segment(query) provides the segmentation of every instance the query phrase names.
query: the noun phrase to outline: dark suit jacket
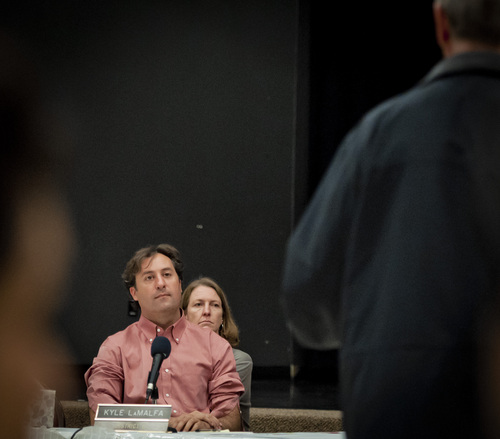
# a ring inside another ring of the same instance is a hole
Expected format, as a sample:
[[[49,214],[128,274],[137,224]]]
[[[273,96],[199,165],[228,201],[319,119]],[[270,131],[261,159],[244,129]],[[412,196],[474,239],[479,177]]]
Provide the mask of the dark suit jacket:
[[[299,342],[311,348],[341,348],[340,363],[341,391],[347,437],[353,439],[444,437],[480,437],[477,354],[480,317],[494,290],[496,275],[500,207],[500,56],[492,53],[465,53],[440,62],[421,83],[407,92],[380,105],[367,114],[345,139],[288,244],[283,283],[283,304],[293,332]]]

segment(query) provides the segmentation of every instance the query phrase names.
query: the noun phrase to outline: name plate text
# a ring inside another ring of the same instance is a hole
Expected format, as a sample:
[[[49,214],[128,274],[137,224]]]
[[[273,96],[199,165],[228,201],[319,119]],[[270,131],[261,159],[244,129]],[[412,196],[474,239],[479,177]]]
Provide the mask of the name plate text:
[[[94,425],[122,431],[134,430],[132,431],[143,431],[166,432],[168,428],[168,423],[170,418],[172,407],[171,405],[145,404],[98,404]]]

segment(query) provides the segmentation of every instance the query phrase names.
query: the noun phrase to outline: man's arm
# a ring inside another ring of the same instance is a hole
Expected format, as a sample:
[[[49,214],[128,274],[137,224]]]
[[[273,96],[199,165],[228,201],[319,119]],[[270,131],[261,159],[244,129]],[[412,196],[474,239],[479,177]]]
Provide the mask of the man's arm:
[[[222,429],[227,429],[231,431],[243,431],[241,417],[239,405],[237,404],[232,411],[225,416],[218,419],[222,425]]]
[[[170,418],[169,426],[179,431],[186,431],[207,430],[211,429],[218,430],[222,429],[222,425],[217,418],[210,414],[195,411],[190,413],[185,413],[179,416]]]
[[[98,403],[102,403],[113,404],[122,402],[123,376],[123,370],[119,363],[118,358],[119,354],[107,340],[100,347],[97,357],[95,357],[91,366],[86,372],[84,377],[87,388],[87,396],[89,404],[89,413],[91,424],[93,426]]]
[[[243,429],[239,403],[240,397],[245,390],[238,373],[236,369],[236,363],[233,351],[228,341],[224,339],[215,333],[210,331],[211,344],[214,357],[214,365],[208,387],[209,393],[209,408],[211,413],[220,421],[222,429],[228,429],[232,431],[242,431]]]
[[[185,431],[208,430],[210,429],[219,430],[242,431],[242,423],[239,406],[237,404],[227,415],[223,416],[218,419],[211,414],[195,411],[190,413],[186,413],[176,417],[172,417],[169,422],[169,426],[174,428],[178,431]]]
[[[366,143],[363,132],[357,131],[349,134],[340,147],[295,229],[289,238],[286,249],[282,287],[281,304],[286,316],[287,324],[294,337],[301,345],[316,349],[335,349],[340,347],[342,332],[340,310],[341,287],[343,280],[345,256],[345,240],[351,233],[353,204],[355,200],[358,176],[357,162],[358,146]]]

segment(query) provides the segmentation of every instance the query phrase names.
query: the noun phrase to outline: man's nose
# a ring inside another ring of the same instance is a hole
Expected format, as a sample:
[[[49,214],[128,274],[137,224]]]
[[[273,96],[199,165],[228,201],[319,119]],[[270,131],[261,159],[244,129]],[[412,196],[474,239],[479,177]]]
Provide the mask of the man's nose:
[[[162,288],[165,284],[165,278],[164,280],[163,276],[160,275],[156,277],[156,284],[158,288]]]

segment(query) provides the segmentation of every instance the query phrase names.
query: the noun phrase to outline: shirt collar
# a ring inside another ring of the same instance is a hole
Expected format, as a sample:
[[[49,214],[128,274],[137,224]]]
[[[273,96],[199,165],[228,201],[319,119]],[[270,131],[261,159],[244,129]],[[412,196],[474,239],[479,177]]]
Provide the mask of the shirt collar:
[[[489,51],[477,51],[473,52],[464,52],[442,60],[434,66],[421,82],[425,84],[440,78],[447,76],[468,73],[477,73],[492,76],[500,76],[500,54]]]
[[[182,309],[180,309],[180,318],[174,323],[164,330],[160,327],[146,318],[141,314],[138,323],[140,329],[151,342],[157,336],[164,336],[168,338],[172,342],[179,343],[185,330],[187,325],[187,321],[184,314]]]

